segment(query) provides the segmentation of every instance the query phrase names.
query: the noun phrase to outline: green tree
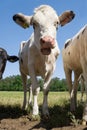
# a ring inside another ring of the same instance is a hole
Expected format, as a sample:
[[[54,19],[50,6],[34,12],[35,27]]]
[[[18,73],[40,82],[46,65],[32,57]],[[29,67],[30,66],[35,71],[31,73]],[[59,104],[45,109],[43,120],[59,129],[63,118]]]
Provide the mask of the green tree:
[[[21,77],[20,75],[15,75],[11,76],[4,78],[6,79],[0,80],[0,91],[23,91],[23,87]],[[60,80],[60,79],[56,77],[52,79],[50,85],[50,91],[66,91],[67,89],[67,84],[65,79]],[[38,86],[40,86],[40,89],[42,92],[43,88],[43,83],[44,81],[40,78],[36,79],[38,80]],[[28,78],[27,82],[27,86],[28,88],[31,84],[31,82],[30,78]]]

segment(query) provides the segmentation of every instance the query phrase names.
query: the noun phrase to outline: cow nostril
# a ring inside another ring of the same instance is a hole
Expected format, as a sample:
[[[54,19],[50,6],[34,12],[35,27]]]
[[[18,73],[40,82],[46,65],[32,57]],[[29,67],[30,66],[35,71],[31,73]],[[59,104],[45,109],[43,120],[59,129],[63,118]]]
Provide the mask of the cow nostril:
[[[42,44],[46,42],[45,41],[42,37],[40,40],[41,45]]]
[[[51,42],[54,40],[51,38],[43,37],[45,38],[41,38],[41,41],[42,43]]]

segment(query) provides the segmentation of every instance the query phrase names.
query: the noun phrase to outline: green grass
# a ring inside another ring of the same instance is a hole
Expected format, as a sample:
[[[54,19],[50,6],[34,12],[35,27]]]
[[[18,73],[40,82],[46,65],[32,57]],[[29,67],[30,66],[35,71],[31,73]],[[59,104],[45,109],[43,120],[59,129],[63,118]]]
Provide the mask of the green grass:
[[[78,106],[76,111],[73,116],[72,112],[71,114],[70,111],[69,93],[67,92],[49,92],[48,100],[48,104],[49,108],[50,116],[51,117],[49,121],[45,121],[45,124],[47,128],[52,129],[49,127],[53,127],[72,125],[70,124],[77,125],[80,120],[81,120],[83,111],[83,104],[80,100],[80,98],[81,94],[79,92],[78,95]],[[23,92],[15,92],[1,91],[0,94],[0,119],[7,118],[17,118],[23,115],[27,114],[27,112],[22,111],[21,107],[23,102]],[[38,97],[38,101],[40,110],[41,112],[41,108],[43,99],[43,94],[44,93],[40,92]],[[84,95],[84,102],[85,100],[85,93]],[[44,122],[43,120],[42,122]]]

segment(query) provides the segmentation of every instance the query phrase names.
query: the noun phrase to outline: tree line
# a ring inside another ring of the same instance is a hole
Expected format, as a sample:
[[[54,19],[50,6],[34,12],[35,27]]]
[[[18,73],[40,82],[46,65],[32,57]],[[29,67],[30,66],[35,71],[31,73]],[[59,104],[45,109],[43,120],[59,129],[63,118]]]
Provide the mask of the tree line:
[[[23,87],[21,77],[20,75],[14,75],[12,76],[7,77],[4,79],[0,80],[0,91],[23,91]],[[68,89],[66,81],[66,79],[60,79],[56,77],[54,78],[52,78],[50,85],[50,91],[67,91]],[[42,88],[43,84],[43,80],[40,78],[38,78],[38,83],[40,87],[41,92],[43,88],[43,86]],[[29,78],[27,82],[27,87],[30,86],[31,83],[30,78]],[[79,90],[80,88],[80,83],[79,85]]]

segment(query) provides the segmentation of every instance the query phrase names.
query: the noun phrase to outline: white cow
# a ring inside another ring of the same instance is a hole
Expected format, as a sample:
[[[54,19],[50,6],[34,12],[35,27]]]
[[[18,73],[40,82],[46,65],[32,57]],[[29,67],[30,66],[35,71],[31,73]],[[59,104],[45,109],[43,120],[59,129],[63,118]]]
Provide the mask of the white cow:
[[[74,17],[74,15],[73,11],[67,11],[65,12],[60,16],[59,17],[53,8],[47,5],[43,5],[35,9],[33,16],[27,16],[23,14],[20,13],[13,16],[13,20],[24,28],[26,28],[32,25],[34,29],[34,33],[33,33],[28,41],[23,41],[21,44],[20,50],[19,52],[20,66],[20,70],[23,82],[24,90],[24,97],[23,108],[27,107],[26,106],[26,85],[27,75],[29,75],[31,79],[32,85],[32,90],[34,98],[33,105],[33,111],[32,115],[34,116],[38,115],[39,111],[38,110],[37,96],[40,90],[38,85],[36,76],[41,76],[44,80],[43,93],[44,95],[43,100],[43,104],[42,111],[44,115],[48,117],[49,116],[48,107],[47,97],[48,97],[49,86],[51,79],[53,73],[55,69],[55,64],[57,57],[58,56],[60,52],[56,39],[56,34],[58,26],[59,25],[63,26],[64,25],[71,21]],[[29,104],[31,104],[31,100],[30,99]]]
[[[2,79],[3,73],[4,73],[7,61],[12,62],[12,63],[17,61],[18,60],[20,59],[16,56],[12,56],[8,55],[6,50],[2,48],[0,48],[0,79]]]
[[[75,111],[77,103],[77,98],[78,82],[79,82],[78,79],[81,73],[82,75],[82,72],[84,77],[86,89],[86,95],[87,93],[87,25],[85,25],[75,36],[67,41],[63,50],[62,51],[62,55],[63,59],[64,69],[66,77],[66,79],[68,84],[69,90],[71,101],[71,106],[70,104],[71,111]],[[87,121],[87,100],[86,103],[84,110],[83,116],[83,120]],[[74,71],[74,84],[72,84],[72,71]]]

